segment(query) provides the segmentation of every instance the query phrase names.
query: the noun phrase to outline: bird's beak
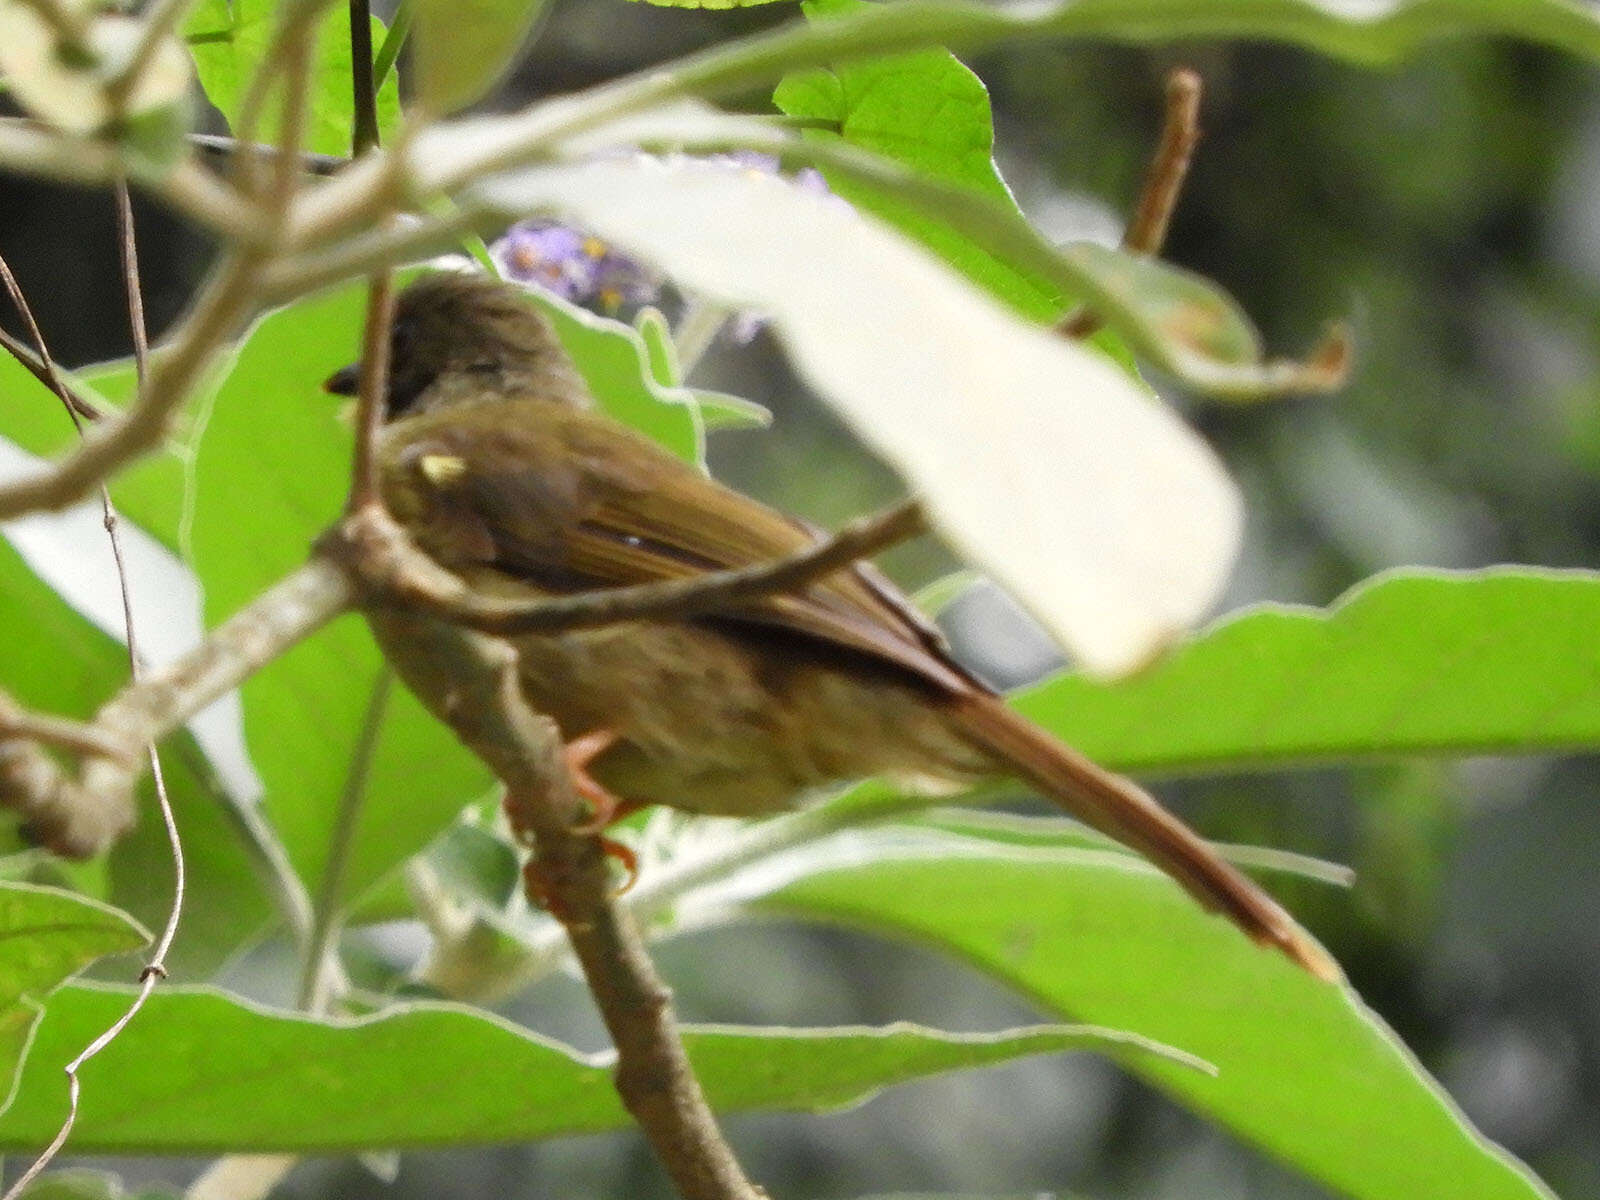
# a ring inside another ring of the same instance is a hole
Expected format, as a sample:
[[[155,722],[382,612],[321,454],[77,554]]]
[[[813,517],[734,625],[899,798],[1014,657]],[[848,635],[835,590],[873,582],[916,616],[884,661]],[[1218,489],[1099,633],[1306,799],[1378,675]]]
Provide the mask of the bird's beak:
[[[359,364],[351,364],[335,372],[323,383],[323,390],[331,395],[354,396],[358,394],[359,376]]]

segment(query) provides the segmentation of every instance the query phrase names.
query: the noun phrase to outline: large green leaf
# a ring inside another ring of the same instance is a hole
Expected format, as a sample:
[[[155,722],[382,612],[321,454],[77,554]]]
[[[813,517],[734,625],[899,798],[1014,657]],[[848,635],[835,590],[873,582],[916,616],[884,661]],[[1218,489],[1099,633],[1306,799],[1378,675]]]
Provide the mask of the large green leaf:
[[[0,355],[0,426],[0,435],[39,457],[55,457],[77,443],[78,435],[59,399],[9,355]],[[177,549],[184,481],[182,455],[171,445],[141,459],[116,474],[108,486],[119,511],[170,548]],[[119,364],[89,368],[78,375],[77,383],[97,398],[123,403],[131,392],[132,370]]]
[[[198,76],[208,99],[233,124],[238,118],[249,83],[271,47],[277,5],[270,0],[202,0],[187,17],[183,29],[195,59]],[[350,152],[353,121],[352,62],[348,14],[343,6],[331,6],[320,25],[312,71],[313,91],[306,149],[321,153],[344,156]],[[377,105],[380,129],[387,135],[399,124],[400,106],[397,81],[392,74],[378,90]],[[262,134],[274,139],[277,127],[276,102],[268,102]],[[372,17],[373,45],[381,45],[387,27]]]
[[[1392,63],[1432,40],[1467,35],[1501,35],[1550,46],[1590,60],[1600,60],[1600,20],[1588,6],[1565,0],[1209,0],[1205,3],[1175,3],[1170,0],[1077,0],[1045,5],[999,6],[963,0],[906,0],[814,26],[792,26],[765,37],[750,38],[691,60],[678,70],[675,93],[725,94],[769,80],[786,71],[830,64],[840,59],[940,45],[963,51],[1023,37],[1078,37],[1142,44],[1201,38],[1242,38],[1281,41],[1372,67]]]
[[[141,1020],[83,1071],[84,1102],[73,1145],[79,1152],[200,1153],[223,1149],[319,1153],[357,1149],[499,1143],[628,1127],[606,1060],[587,1058],[479,1011],[451,1005],[414,1005],[362,1021],[324,1022],[248,1004],[211,989],[163,988],[153,996]],[[857,1103],[882,1087],[932,1073],[996,1063],[1027,1054],[1096,1048],[1132,1062],[1168,1054],[1150,1043],[1102,1030],[1049,1026],[965,1036],[898,1024],[882,1029],[772,1030],[719,1027],[684,1032],[698,1074],[714,1105],[724,1111],[767,1109],[827,1110]],[[126,1001],[127,989],[80,986],[59,992],[46,1009],[14,1106],[0,1120],[0,1146],[33,1146],[53,1132],[62,1114],[58,1067]],[[1199,1073],[1192,1059],[1176,1070]]]
[[[1069,674],[1049,681],[1018,697],[1018,707],[1105,764],[1133,772],[1162,773],[1418,753],[1529,752],[1600,745],[1600,573],[1505,567],[1481,571],[1404,570],[1380,576],[1357,587],[1326,610],[1270,604],[1231,616],[1135,677],[1108,684]]]
[[[966,187],[1001,204],[1021,218],[993,160],[994,134],[988,93],[981,79],[945,49],[928,49],[798,73],[783,80],[774,94],[774,103],[789,116],[826,123],[832,132],[814,131],[810,136],[837,136],[852,145],[884,155],[929,179]],[[1043,321],[1060,315],[1064,304],[1055,286],[983,250],[950,226],[928,216],[902,199],[824,171],[834,191],[856,206],[880,216],[1030,318]],[[870,7],[861,0],[811,0],[803,6],[809,18],[831,19]]]
[[[480,99],[497,81],[515,57],[546,0],[417,0],[415,7],[416,41],[413,56],[416,89],[424,104],[434,113],[449,113]]]
[[[1134,1068],[1180,1100],[1341,1193],[1364,1200],[1411,1200],[1424,1196],[1470,1196],[1477,1200],[1520,1200],[1549,1195],[1531,1174],[1477,1132],[1385,1026],[1348,989],[1319,982],[1275,952],[1254,946],[1223,919],[1204,913],[1170,881],[1124,855],[1087,851],[1021,851],[975,842],[969,851],[828,870],[794,882],[765,904],[795,913],[901,936],[953,953],[1065,1019],[1109,1023],[1198,1055],[1218,1068],[1215,1078],[1172,1069],[1159,1061],[1139,1062]]]
[[[147,941],[149,934],[125,914],[113,908],[61,890],[16,883],[0,883],[0,1098],[9,1103],[10,1090],[46,996],[66,979],[104,955],[136,949]],[[59,1074],[55,1086],[65,1094]]]
[[[257,872],[230,822],[225,805],[190,735],[182,733],[165,741],[162,754],[169,792],[188,856],[188,906],[168,963],[179,978],[212,970],[269,917]],[[27,637],[0,637],[0,684],[23,704],[45,712],[87,718],[126,681],[128,670],[124,649],[74,611],[24,564],[10,545],[0,538],[0,629],[29,631]],[[112,850],[106,862],[105,897],[154,927],[164,921],[171,902],[171,855],[147,779],[139,794],[139,823]]]

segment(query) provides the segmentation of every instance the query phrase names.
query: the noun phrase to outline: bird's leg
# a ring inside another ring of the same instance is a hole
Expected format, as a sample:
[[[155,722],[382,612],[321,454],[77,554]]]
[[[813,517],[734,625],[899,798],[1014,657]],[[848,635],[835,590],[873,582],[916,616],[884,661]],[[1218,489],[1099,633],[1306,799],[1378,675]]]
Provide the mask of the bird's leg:
[[[598,836],[604,854],[619,863],[625,874],[624,881],[614,894],[621,895],[631,889],[638,876],[637,856],[629,846],[603,835],[603,830],[617,820],[645,806],[619,798],[589,774],[587,765],[617,742],[619,735],[614,731],[602,729],[579,736],[563,746],[562,755],[576,793],[591,805],[593,813],[590,819],[571,826],[571,833],[582,836]]]
[[[601,729],[577,737],[563,746],[563,757],[576,793],[591,804],[593,814],[590,819],[572,826],[572,833],[583,835],[598,834],[614,822],[645,806],[619,798],[592,777],[587,770],[590,763],[617,742],[619,735],[614,731]]]

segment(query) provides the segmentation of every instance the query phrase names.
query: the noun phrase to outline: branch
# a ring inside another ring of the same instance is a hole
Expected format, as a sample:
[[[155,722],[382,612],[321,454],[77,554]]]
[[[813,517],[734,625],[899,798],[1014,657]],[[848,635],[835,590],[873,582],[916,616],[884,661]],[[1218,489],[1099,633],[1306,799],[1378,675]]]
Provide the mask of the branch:
[[[1134,214],[1124,232],[1122,248],[1134,253],[1155,257],[1161,250],[1200,136],[1199,117],[1202,83],[1200,76],[1188,67],[1171,70],[1166,80],[1166,104],[1161,135],[1147,170]],[[1056,327],[1063,336],[1082,340],[1103,326],[1103,318],[1092,309],[1080,307],[1067,315]]]
[[[370,6],[368,0],[349,0],[348,9],[352,66],[351,77],[353,97],[354,126],[352,138],[352,155],[358,157],[380,145],[380,136],[376,106],[377,82],[375,76],[371,28]]]
[[[345,569],[318,557],[284,579],[214,630],[199,647],[175,662],[128,685],[101,709],[89,728],[95,741],[105,743],[94,757],[87,757],[77,778],[69,775],[32,742],[0,736],[0,803],[21,812],[34,839],[60,856],[85,859],[101,851],[131,826],[134,817],[133,788],[143,747],[169,735],[209,704],[356,603],[357,590]]]
[[[86,435],[80,446],[45,470],[0,488],[0,521],[40,509],[59,510],[79,500],[96,485],[125,464],[156,447],[168,431],[169,424],[221,345],[241,330],[255,310],[253,293],[260,270],[260,257],[249,253],[232,255],[217,268],[196,307],[152,359],[148,388],[141,389],[140,401],[117,419],[103,421]]]
[[[685,1200],[764,1200],[764,1194],[747,1180],[724,1139],[690,1066],[679,1037],[668,990],[651,963],[638,930],[613,897],[606,857],[597,836],[572,831],[588,815],[561,758],[559,737],[552,723],[527,709],[518,682],[515,651],[505,643],[458,630],[463,701],[451,711],[450,722],[464,742],[490,765],[506,786],[506,810],[520,841],[534,851],[525,871],[531,898],[543,900],[564,926],[617,1051],[615,1087]]]
[[[346,508],[348,514],[381,509],[376,446],[385,411],[388,386],[391,329],[395,306],[393,278],[389,270],[381,270],[369,280],[361,359],[359,369],[357,412],[351,486]]]
[[[907,501],[880,514],[854,522],[832,536],[786,558],[749,567],[700,574],[682,579],[517,602],[482,596],[417,549],[399,527],[383,513],[355,514],[323,539],[321,548],[347,564],[366,592],[365,604],[397,604],[485,633],[501,635],[557,632],[641,620],[680,620],[799,588],[923,531],[926,519],[917,501]]]

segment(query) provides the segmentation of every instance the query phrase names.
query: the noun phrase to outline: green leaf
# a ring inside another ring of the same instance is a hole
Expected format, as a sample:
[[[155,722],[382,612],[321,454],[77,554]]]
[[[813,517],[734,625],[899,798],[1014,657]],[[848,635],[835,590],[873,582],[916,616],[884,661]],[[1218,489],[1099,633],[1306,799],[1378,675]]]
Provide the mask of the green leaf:
[[[171,549],[177,550],[184,486],[183,458],[174,441],[160,451],[142,458],[117,473],[110,482],[111,495],[120,512]],[[59,399],[9,355],[0,355],[0,391],[8,400],[0,409],[0,435],[39,457],[56,457],[76,444],[78,435]],[[133,394],[132,364],[105,364],[66,375],[88,398],[119,407]]]
[[[964,856],[890,860],[818,873],[789,885],[764,906],[902,937],[947,951],[1023,993],[1046,1011],[1065,1019],[1108,1023],[1194,1053],[1217,1067],[1215,1078],[1176,1069],[1161,1061],[1140,1061],[1133,1068],[1186,1104],[1338,1192],[1362,1200],[1411,1200],[1423,1196],[1471,1196],[1476,1200],[1523,1200],[1550,1195],[1527,1170],[1477,1133],[1388,1029],[1347,988],[1321,983],[1274,952],[1254,946],[1223,919],[1205,913],[1154,869],[1119,855],[1091,851],[1029,852],[982,846]]]
[[[1600,574],[1502,566],[1482,571],[1405,570],[1381,575],[1355,588],[1326,610],[1268,604],[1229,617],[1138,675],[1115,683],[1094,682],[1080,675],[1059,676],[1017,697],[1017,707],[1106,765],[1130,772],[1155,774],[1422,753],[1462,754],[1546,751],[1600,745]]]
[[[178,1200],[179,1192],[163,1187],[142,1188],[135,1192],[129,1192],[114,1174],[84,1169],[69,1169],[49,1172],[36,1179],[21,1195],[21,1200]]]
[[[698,411],[705,429],[732,428],[767,428],[772,422],[771,411],[759,404],[730,394],[699,389],[683,389],[683,376],[676,347],[665,319],[658,309],[646,307],[635,316],[634,326],[644,347],[648,378],[678,402],[691,402]]]
[[[831,137],[890,158],[927,179],[965,187],[1000,204],[1020,220],[1022,215],[995,165],[993,123],[988,94],[982,81],[948,51],[938,48],[844,63],[830,70],[811,70],[786,77],[774,92],[774,104],[790,117],[829,123],[833,132],[809,131],[807,137]],[[1059,316],[1065,306],[1059,290],[1049,280],[993,255],[944,222],[899,197],[823,169],[832,190],[857,207],[881,217],[1027,317],[1041,322]],[[865,0],[810,0],[803,7],[809,18],[826,20],[871,9]]]
[[[451,1005],[417,1004],[358,1021],[325,1022],[258,1007],[209,989],[162,988],[151,999],[139,1021],[83,1070],[84,1106],[72,1143],[80,1153],[205,1153],[217,1150],[322,1153],[374,1148],[492,1144],[623,1128],[630,1124],[612,1086],[607,1060],[587,1058],[479,1011]],[[880,1029],[772,1030],[725,1027],[685,1030],[685,1040],[707,1094],[721,1111],[776,1109],[818,1111],[848,1106],[891,1084],[943,1071],[987,1065],[1034,1053],[1096,1048],[1135,1062],[1171,1052],[1104,1030],[1048,1026],[972,1036],[897,1025]],[[34,1146],[53,1132],[64,1108],[58,1068],[126,1002],[127,989],[78,985],[52,998],[28,1059],[17,1102],[0,1120],[0,1146]],[[1183,1059],[1177,1071],[1197,1073],[1193,1060]],[[139,1068],[160,1061],[160,1071]]]
[[[65,891],[19,883],[0,883],[0,1094],[9,1103],[12,1085],[40,1015],[42,1000],[65,980],[102,956],[136,949],[147,942],[149,934],[124,912]],[[59,1075],[55,1085],[65,1094]]]
[[[688,461],[703,465],[703,435],[695,393],[676,384],[666,384],[658,374],[661,364],[652,361],[652,350],[641,331],[626,323],[602,316],[541,290],[529,289],[529,297],[548,316],[588,385],[608,414],[649,436]]]
[[[516,55],[545,5],[545,0],[415,0],[416,42],[412,60],[417,90],[426,110],[445,115],[479,100],[499,80]]]
[[[1281,41],[1367,66],[1391,64],[1434,40],[1471,35],[1500,35],[1563,50],[1590,61],[1600,61],[1600,21],[1589,7],[1564,0],[1217,0],[1211,3],[1174,3],[1170,0],[1080,0],[1035,6],[1000,6],[963,0],[906,0],[892,5],[873,5],[856,14],[812,26],[794,25],[702,55],[680,70],[675,94],[727,94],[768,81],[780,73],[860,57],[939,45],[966,51],[1017,38],[1092,38],[1135,44],[1229,38]]]
[[[216,967],[267,920],[269,911],[257,873],[228,816],[228,808],[190,735],[183,733],[167,739],[161,750],[168,788],[187,853],[189,903],[167,964],[177,973],[204,973]],[[0,681],[20,703],[40,711],[86,718],[128,678],[125,650],[72,609],[26,566],[10,545],[0,538],[0,629],[29,629],[29,638],[0,638]],[[112,850],[106,862],[105,898],[153,926],[163,922],[171,902],[171,854],[147,778],[139,792],[139,823]],[[48,656],[38,653],[38,646],[51,647]]]
[[[270,0],[203,0],[188,16],[183,26],[202,86],[210,102],[219,109],[232,127],[237,121],[250,81],[272,48],[276,5]],[[350,153],[353,122],[352,69],[348,13],[343,6],[332,6],[321,22],[312,70],[313,90],[306,149],[323,154],[344,155]],[[378,90],[377,107],[380,129],[387,137],[398,127],[400,116],[398,85],[392,73]],[[274,90],[263,112],[264,124],[257,136],[269,141],[277,137],[280,88]],[[382,44],[386,28],[381,21],[372,17],[373,45]]]

